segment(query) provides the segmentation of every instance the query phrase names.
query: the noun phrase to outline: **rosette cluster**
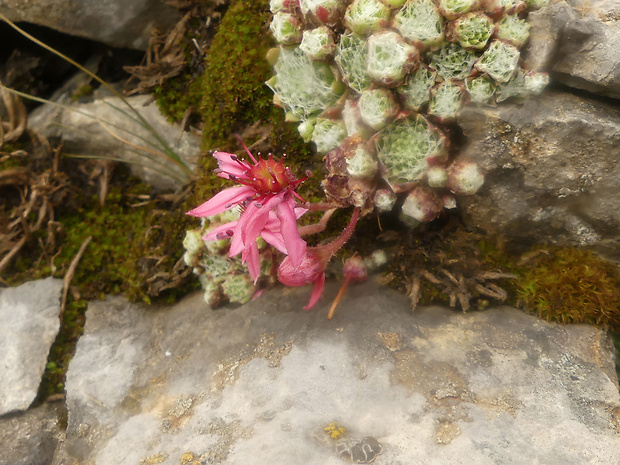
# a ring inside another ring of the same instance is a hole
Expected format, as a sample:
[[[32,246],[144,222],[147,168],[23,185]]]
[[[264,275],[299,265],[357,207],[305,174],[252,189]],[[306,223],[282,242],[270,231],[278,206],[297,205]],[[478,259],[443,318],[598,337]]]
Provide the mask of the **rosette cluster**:
[[[272,21],[271,30],[279,45],[267,55],[276,73],[267,83],[274,93],[274,103],[285,109],[287,121],[297,121],[300,134],[307,141],[313,141],[319,154],[325,154],[329,174],[323,184],[328,197],[341,204],[385,211],[393,207],[399,194],[403,193],[402,212],[415,222],[432,220],[444,209],[455,206],[454,194],[474,194],[483,184],[483,175],[474,163],[448,156],[448,141],[444,128],[453,121],[463,105],[470,103],[492,105],[512,97],[542,92],[548,81],[548,75],[525,69],[520,63],[520,50],[529,37],[528,11],[545,6],[546,0],[271,0]]]

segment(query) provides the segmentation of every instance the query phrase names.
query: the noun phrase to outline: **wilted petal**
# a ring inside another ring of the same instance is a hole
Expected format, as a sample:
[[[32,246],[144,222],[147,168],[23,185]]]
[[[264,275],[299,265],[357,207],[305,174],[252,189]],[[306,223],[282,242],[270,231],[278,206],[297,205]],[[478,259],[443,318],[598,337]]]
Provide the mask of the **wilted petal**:
[[[318,301],[322,294],[324,286],[325,279],[325,275],[323,272],[317,279],[314,283],[313,290],[310,299],[308,303],[304,308],[304,310],[310,310]]]
[[[297,220],[295,212],[289,202],[283,202],[278,205],[277,212],[277,216],[280,221],[280,229],[286,248],[288,254],[294,267],[298,267],[301,263],[306,249],[306,242],[301,237],[299,233],[296,220]]]
[[[254,190],[246,186],[235,187],[229,188],[217,194],[209,200],[196,208],[185,213],[189,215],[199,217],[205,217],[217,214],[227,210],[245,199],[254,195]]]

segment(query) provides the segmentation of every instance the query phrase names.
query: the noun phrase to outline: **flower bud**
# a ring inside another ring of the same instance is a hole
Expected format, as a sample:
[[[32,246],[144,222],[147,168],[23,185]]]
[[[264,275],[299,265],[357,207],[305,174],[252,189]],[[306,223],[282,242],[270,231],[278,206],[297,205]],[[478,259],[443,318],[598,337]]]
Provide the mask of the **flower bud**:
[[[360,282],[365,281],[368,277],[368,272],[365,264],[363,259],[358,255],[354,255],[345,261],[342,272],[343,276],[351,282]]]
[[[277,271],[278,279],[283,285],[291,287],[297,287],[311,284],[320,278],[324,271],[324,266],[320,256],[314,249],[307,249],[306,253],[303,258],[301,263],[298,267],[294,267],[288,255],[284,258]]]

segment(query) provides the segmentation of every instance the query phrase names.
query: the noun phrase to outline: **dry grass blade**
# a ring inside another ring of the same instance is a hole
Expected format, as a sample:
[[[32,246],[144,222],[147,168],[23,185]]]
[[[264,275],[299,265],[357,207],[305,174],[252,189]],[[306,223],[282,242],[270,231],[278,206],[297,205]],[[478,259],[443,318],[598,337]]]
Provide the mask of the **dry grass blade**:
[[[80,248],[75,256],[72,260],[63,279],[63,291],[62,296],[60,318],[63,315],[66,307],[68,293],[70,284],[72,280],[78,265],[87,247],[92,240],[92,236],[89,236],[82,244]]]

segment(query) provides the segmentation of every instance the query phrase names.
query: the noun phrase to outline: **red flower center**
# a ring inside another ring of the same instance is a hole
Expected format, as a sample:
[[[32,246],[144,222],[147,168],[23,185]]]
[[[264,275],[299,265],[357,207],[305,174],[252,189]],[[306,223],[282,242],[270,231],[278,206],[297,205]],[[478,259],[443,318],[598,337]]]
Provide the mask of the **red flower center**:
[[[283,165],[282,161],[276,162],[271,155],[266,160],[261,158],[252,166],[250,175],[252,188],[260,192],[266,192],[277,193],[289,187],[294,187],[298,184],[297,180],[293,175],[290,170]]]

